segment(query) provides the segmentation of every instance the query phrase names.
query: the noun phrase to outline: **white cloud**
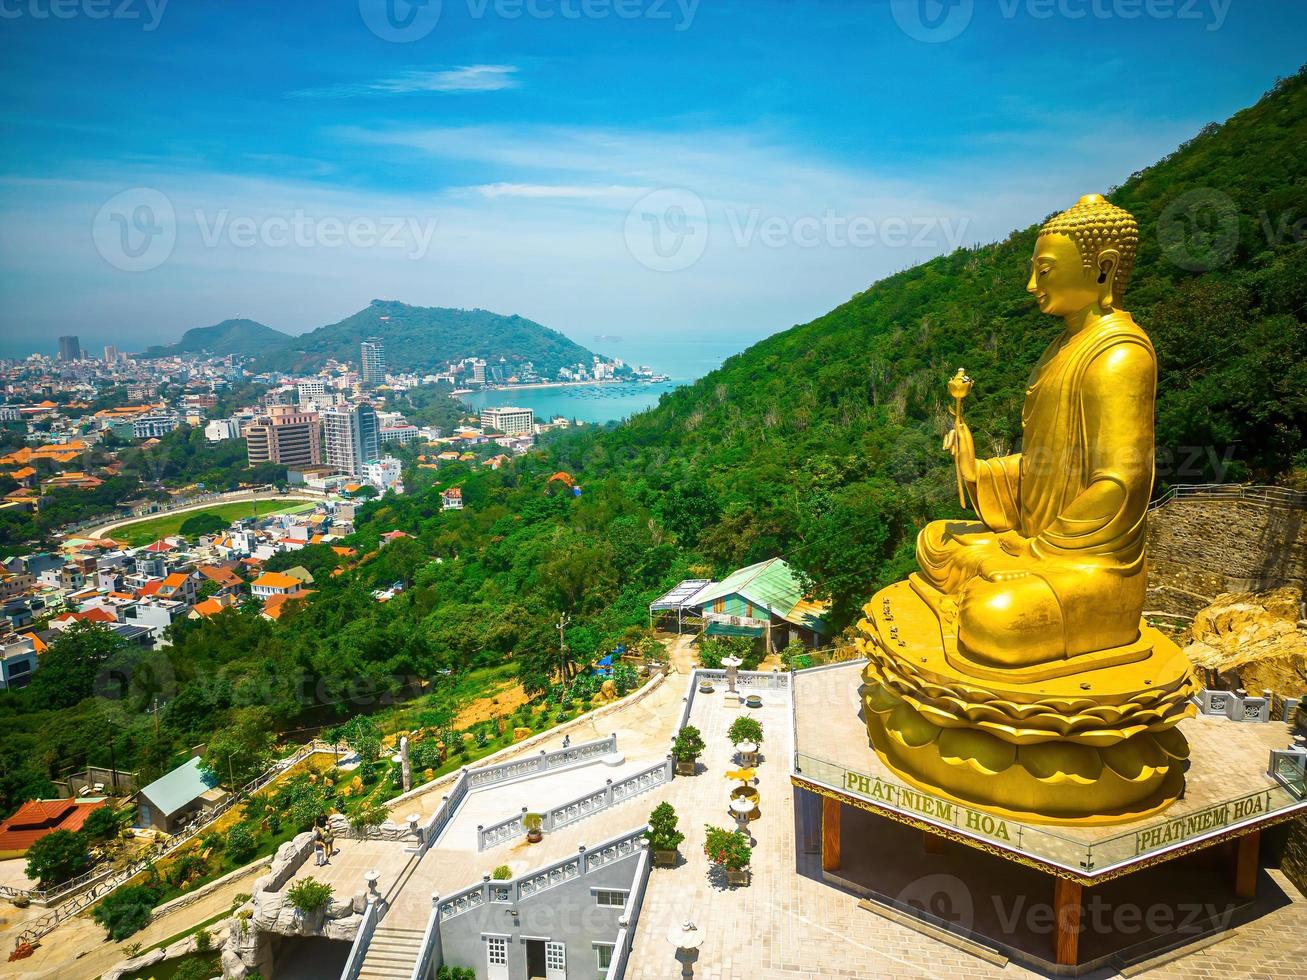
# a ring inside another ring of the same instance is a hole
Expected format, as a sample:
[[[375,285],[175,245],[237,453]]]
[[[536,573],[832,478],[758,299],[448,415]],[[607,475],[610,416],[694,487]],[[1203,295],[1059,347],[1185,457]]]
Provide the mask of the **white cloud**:
[[[541,199],[565,199],[580,200],[613,198],[629,200],[633,194],[638,193],[641,188],[618,185],[598,186],[574,185],[549,185],[500,182],[477,186],[473,189],[482,196],[489,199],[508,198]]]
[[[443,70],[409,70],[396,75],[361,83],[347,83],[299,90],[289,93],[294,98],[339,98],[360,96],[405,94],[431,92],[438,93],[461,93],[498,91],[518,87],[518,67],[506,65],[472,65]]]

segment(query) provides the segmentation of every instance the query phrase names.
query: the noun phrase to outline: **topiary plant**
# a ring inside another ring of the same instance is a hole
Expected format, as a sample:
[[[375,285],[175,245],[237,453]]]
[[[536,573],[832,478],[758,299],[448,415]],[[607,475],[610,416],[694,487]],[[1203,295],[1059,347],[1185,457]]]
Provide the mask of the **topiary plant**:
[[[670,803],[664,801],[654,808],[649,819],[649,829],[645,835],[651,849],[657,852],[675,852],[685,838],[684,834],[678,830],[678,816]]]
[[[678,731],[674,742],[673,753],[678,762],[686,762],[693,763],[705,750],[705,744],[699,729],[693,726],[686,726]]]
[[[287,897],[291,905],[300,912],[304,914],[311,914],[325,907],[332,897],[333,890],[330,885],[317,882],[313,877],[308,877],[297,882],[288,889]]]
[[[763,738],[763,730],[761,724],[754,718],[746,716],[739,716],[731,725],[728,730],[728,738],[733,745],[737,746],[743,742],[752,742],[761,746]]]

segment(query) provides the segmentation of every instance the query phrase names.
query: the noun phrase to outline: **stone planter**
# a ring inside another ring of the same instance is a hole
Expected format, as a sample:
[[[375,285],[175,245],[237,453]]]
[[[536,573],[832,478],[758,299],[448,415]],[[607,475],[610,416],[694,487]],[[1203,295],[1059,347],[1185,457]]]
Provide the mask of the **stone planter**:
[[[656,850],[653,852],[654,856],[654,865],[657,867],[675,867],[679,859],[679,850],[675,849],[668,850]]]
[[[748,886],[750,879],[750,871],[747,867],[738,871],[727,869],[726,872],[727,883],[731,886]]]
[[[697,764],[696,760],[682,761],[678,760],[675,765],[675,771],[677,775],[692,776],[697,773]]]

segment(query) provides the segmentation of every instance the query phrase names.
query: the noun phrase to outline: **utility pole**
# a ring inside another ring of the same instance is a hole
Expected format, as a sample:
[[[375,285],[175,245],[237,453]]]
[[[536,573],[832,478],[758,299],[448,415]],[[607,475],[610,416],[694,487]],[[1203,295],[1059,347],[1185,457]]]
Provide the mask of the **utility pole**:
[[[566,648],[564,631],[566,626],[571,621],[569,615],[564,612],[556,626],[559,632],[560,652],[560,683],[565,685],[567,680],[566,659]]]

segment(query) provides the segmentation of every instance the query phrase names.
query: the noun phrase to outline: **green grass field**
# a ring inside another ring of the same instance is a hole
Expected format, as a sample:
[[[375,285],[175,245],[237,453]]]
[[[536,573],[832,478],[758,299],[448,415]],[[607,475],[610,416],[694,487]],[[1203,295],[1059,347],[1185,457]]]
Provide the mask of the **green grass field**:
[[[187,511],[148,518],[120,527],[108,536],[133,546],[147,545],[163,537],[177,534],[182,524],[190,518],[203,514],[213,514],[228,522],[244,517],[259,516],[281,513],[297,513],[312,510],[316,504],[301,501],[260,500],[219,504],[199,510]]]

